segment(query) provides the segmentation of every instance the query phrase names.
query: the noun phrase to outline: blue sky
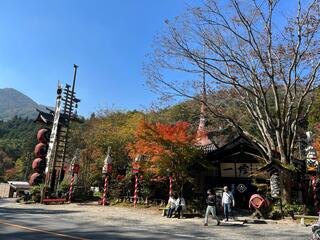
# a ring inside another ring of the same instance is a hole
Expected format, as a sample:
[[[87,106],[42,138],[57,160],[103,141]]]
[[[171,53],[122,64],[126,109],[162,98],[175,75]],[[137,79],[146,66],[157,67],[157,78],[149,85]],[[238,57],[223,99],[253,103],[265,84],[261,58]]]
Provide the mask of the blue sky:
[[[90,1],[78,0],[57,0],[39,1],[31,0],[25,1],[12,0],[0,2],[0,88],[12,87],[29,96],[38,103],[53,106],[55,101],[55,93],[57,81],[60,80],[64,83],[71,83],[73,74],[73,63],[79,64],[76,90],[78,96],[82,101],[79,105],[79,113],[86,116],[93,112],[104,108],[127,109],[141,109],[149,106],[156,97],[145,85],[145,77],[142,71],[143,62],[146,61],[145,54],[151,50],[152,42],[155,36],[164,26],[164,19],[170,19],[182,13],[189,3],[185,0],[163,0],[159,1],[147,0],[94,0]]]
[[[183,12],[189,4],[199,4],[202,0],[93,0],[89,1],[81,0],[27,0],[0,1],[0,88],[14,88],[29,96],[39,104],[53,106],[55,102],[55,93],[58,79],[65,83],[71,83],[73,75],[73,63],[79,65],[76,90],[78,96],[82,101],[79,105],[79,113],[85,116],[104,108],[128,110],[148,108],[157,97],[145,85],[145,77],[142,70],[143,63],[147,60],[145,56],[150,51],[155,35],[163,29],[165,19],[172,19]],[[286,9],[291,0],[284,0],[282,9]]]

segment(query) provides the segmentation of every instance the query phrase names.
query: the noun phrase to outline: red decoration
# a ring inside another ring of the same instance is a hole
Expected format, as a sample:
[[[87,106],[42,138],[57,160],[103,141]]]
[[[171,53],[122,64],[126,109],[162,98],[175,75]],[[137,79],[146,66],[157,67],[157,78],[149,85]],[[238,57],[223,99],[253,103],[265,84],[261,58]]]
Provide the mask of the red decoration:
[[[263,207],[264,205],[265,207],[269,206],[269,202],[263,198],[263,197],[258,194],[254,194],[250,197],[249,204],[249,208],[251,208],[251,206],[257,209],[259,209]]]
[[[44,144],[48,144],[50,140],[50,136],[51,132],[49,129],[45,128],[41,129],[40,129],[37,134],[37,138],[39,142]]]
[[[312,186],[313,192],[314,204],[314,208],[317,213],[318,211],[318,201],[316,188],[317,178],[316,176],[312,176]]]
[[[72,174],[72,177],[69,190],[69,202],[71,202],[71,199],[73,190],[74,178],[74,174]]]
[[[42,143],[38,143],[35,148],[34,151],[35,154],[37,158],[42,158],[46,157],[47,152],[48,148],[48,145]]]
[[[38,158],[37,158],[33,161],[32,166],[32,167],[36,172],[40,173],[44,172],[44,171],[46,167],[46,159]]]
[[[105,206],[106,204],[106,198],[107,190],[108,180],[108,176],[105,176],[104,187],[104,192],[102,201],[102,205]]]
[[[169,178],[170,187],[169,185],[169,195],[172,195],[173,189],[173,178],[171,175]]]
[[[30,177],[29,183],[33,186],[34,185],[40,184],[43,180],[44,179],[44,175],[37,173],[33,173]]]
[[[135,175],[135,182],[134,197],[134,208],[136,208],[137,200],[138,194],[137,196],[138,186],[138,177],[139,176]]]
[[[108,164],[107,167],[107,173],[111,173],[112,171],[112,164]]]
[[[29,181],[31,185],[37,185],[42,183],[43,182],[45,177],[44,172],[46,168],[47,161],[45,157],[46,157],[48,149],[48,144],[50,140],[50,130],[46,128],[44,128],[39,130],[37,134],[37,138],[39,142],[35,147],[34,152],[36,156],[36,158],[33,162],[32,164],[32,168],[37,172],[35,173],[34,173],[30,176]]]
[[[72,170],[73,174],[78,174],[80,169],[80,168],[79,164],[73,164],[72,166]]]
[[[139,173],[140,171],[140,164],[137,162],[132,162],[132,172],[135,173]]]

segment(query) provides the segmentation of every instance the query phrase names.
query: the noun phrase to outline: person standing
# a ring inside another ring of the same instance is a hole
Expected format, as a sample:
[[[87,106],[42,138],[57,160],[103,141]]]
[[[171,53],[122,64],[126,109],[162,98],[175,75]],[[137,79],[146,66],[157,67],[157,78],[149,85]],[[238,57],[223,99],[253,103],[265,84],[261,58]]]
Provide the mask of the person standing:
[[[223,221],[228,221],[229,219],[229,215],[231,215],[231,203],[234,208],[235,204],[234,198],[232,192],[229,191],[227,186],[224,186],[224,190],[222,198],[222,204],[224,211],[224,215],[225,217]]]
[[[186,208],[186,205],[185,200],[182,196],[178,196],[178,199],[176,201],[176,209],[175,209],[177,217],[180,219],[181,213],[182,210],[183,212]]]
[[[169,207],[168,211],[167,218],[171,218],[175,209],[176,209],[176,199],[175,199],[173,194],[170,194],[170,196],[168,202]]]
[[[208,217],[210,213],[212,214],[212,218],[217,220],[217,225],[221,224],[217,216],[216,215],[216,196],[214,192],[210,189],[207,192],[208,195],[206,200],[207,206],[205,216],[205,221],[204,226],[208,226]]]

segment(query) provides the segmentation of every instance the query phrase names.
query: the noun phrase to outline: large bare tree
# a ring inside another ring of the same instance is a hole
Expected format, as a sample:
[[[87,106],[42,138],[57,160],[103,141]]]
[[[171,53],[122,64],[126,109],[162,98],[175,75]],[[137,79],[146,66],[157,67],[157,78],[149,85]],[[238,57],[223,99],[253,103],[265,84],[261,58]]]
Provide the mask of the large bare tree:
[[[296,145],[298,123],[308,114],[312,101],[310,101],[313,92],[319,85],[320,49],[319,26],[320,22],[320,0],[306,1],[297,1],[293,9],[287,9],[280,0],[249,0],[245,1],[235,0],[222,1],[206,0],[201,7],[190,8],[185,15],[178,17],[172,22],[166,21],[167,29],[156,38],[155,50],[151,57],[152,61],[145,69],[149,77],[148,82],[152,88],[167,95],[174,94],[199,100],[193,86],[183,78],[173,80],[164,77],[163,71],[172,70],[190,73],[198,73],[205,72],[207,79],[206,86],[209,92],[214,92],[222,88],[233,92],[233,99],[244,106],[259,130],[259,134],[247,133],[253,142],[259,145],[267,162],[272,161],[275,152],[279,153],[281,162],[285,164],[290,164]],[[213,102],[209,102],[207,107],[215,117],[223,118],[230,122],[239,132],[243,131],[242,126],[233,118],[226,114]]]

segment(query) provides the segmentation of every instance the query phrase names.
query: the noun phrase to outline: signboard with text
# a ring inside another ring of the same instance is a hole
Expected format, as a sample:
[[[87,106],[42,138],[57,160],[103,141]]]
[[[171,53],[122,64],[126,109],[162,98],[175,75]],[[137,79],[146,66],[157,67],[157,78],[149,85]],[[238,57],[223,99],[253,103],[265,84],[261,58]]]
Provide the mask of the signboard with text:
[[[224,177],[233,177],[246,178],[250,178],[252,173],[254,173],[260,166],[260,164],[258,163],[221,163],[221,176]]]

